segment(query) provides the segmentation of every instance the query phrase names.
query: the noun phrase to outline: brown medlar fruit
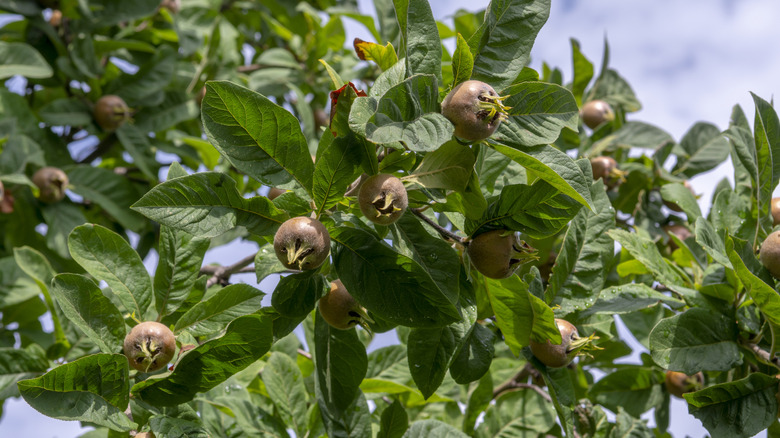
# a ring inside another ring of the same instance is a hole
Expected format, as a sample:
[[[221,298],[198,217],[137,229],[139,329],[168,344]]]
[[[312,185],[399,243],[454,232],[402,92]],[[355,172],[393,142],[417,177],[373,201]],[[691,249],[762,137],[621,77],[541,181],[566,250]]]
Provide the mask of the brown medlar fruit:
[[[124,339],[124,353],[128,360],[131,367],[139,371],[148,373],[164,368],[174,356],[176,346],[173,332],[166,325],[153,321],[147,321],[136,325]]]
[[[338,279],[331,283],[329,292],[319,300],[319,311],[323,318],[328,324],[337,329],[346,330],[358,325],[370,331],[367,322],[373,322],[367,315],[366,310],[357,303],[357,302],[348,292],[341,281]]]
[[[681,372],[670,371],[666,371],[665,376],[664,385],[666,389],[670,394],[679,398],[683,398],[683,394],[686,393],[696,391],[703,386],[704,378],[703,374],[700,372],[692,376],[689,376]]]
[[[538,342],[531,339],[529,345],[532,352],[535,357],[544,364],[549,367],[556,368],[564,367],[570,363],[584,347],[590,343],[593,337],[581,338],[576,327],[567,321],[562,319],[555,319],[555,323],[561,334],[563,341],[559,344],[552,344],[549,339],[544,343]]]
[[[608,103],[602,100],[593,100],[584,104],[580,112],[580,116],[584,124],[591,129],[597,128],[600,124],[614,120],[615,116],[614,111]]]
[[[612,189],[622,183],[625,179],[625,172],[618,169],[616,160],[614,158],[606,156],[601,156],[590,159],[594,182],[601,178],[608,189]]]
[[[286,190],[277,188],[275,187],[271,187],[267,195],[268,200],[273,200],[282,194],[286,192]]]
[[[277,257],[286,268],[296,270],[310,270],[319,267],[328,257],[330,249],[330,238],[326,227],[318,220],[302,216],[286,220],[275,233],[273,244]]]
[[[776,226],[780,224],[780,197],[776,197],[771,199],[771,213],[773,220],[773,226]]]
[[[373,222],[382,225],[389,225],[397,221],[404,213],[408,205],[408,198],[406,190],[401,180],[393,175],[387,174],[378,174],[370,177],[363,182],[359,189],[358,200],[359,206],[364,216]]]
[[[468,80],[457,85],[448,93],[441,105],[441,112],[454,126],[454,132],[457,137],[470,142],[480,141],[491,136],[506,117],[509,108],[503,105],[502,101],[506,97],[500,97],[491,86],[483,82],[475,80]]]
[[[521,239],[519,233],[505,230],[492,230],[478,235],[469,242],[467,250],[471,262],[478,271],[489,278],[500,279],[510,277],[522,264],[536,259],[536,250]]]
[[[767,236],[767,238],[762,243],[759,254],[760,260],[762,264],[770,273],[775,278],[780,279],[780,231],[775,231]]]
[[[93,116],[98,125],[104,130],[108,132],[112,132],[132,117],[131,110],[121,97],[114,95],[105,95],[98,99],[93,110]]]
[[[39,188],[39,193],[38,197],[42,202],[49,203],[55,203],[61,201],[65,196],[65,190],[69,183],[68,177],[61,169],[53,167],[44,167],[35,172],[32,178],[33,183]]]

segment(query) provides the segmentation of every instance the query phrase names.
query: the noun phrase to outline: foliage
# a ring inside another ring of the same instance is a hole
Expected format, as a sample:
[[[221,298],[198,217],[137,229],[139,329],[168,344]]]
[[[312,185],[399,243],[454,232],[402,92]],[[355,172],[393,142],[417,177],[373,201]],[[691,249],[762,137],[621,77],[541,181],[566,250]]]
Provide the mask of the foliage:
[[[482,13],[458,12],[449,23],[436,21],[426,1],[375,0],[376,19],[359,13],[353,0],[247,2],[206,0],[178,2],[93,0],[29,1],[0,0],[0,9],[16,17],[0,29],[0,78],[10,78],[0,90],[0,180],[5,188],[0,217],[0,400],[20,396],[44,415],[97,427],[89,436],[128,436],[133,431],[153,431],[157,437],[323,436],[354,437],[666,436],[671,397],[663,385],[665,370],[704,374],[704,387],[684,396],[691,411],[715,437],[746,437],[770,427],[777,431],[780,304],[777,285],[755,253],[773,227],[769,199],[780,178],[780,122],[771,104],[756,95],[754,123],[735,105],[727,130],[697,122],[678,142],[662,129],[630,117],[642,106],[626,80],[604,58],[599,72],[572,40],[572,78],[546,64],[540,74],[527,66],[534,41],[550,12],[550,0],[492,1]],[[440,104],[453,85],[475,78],[494,86],[508,110],[497,131],[486,140],[468,144],[453,136],[453,124],[440,113]],[[297,216],[317,217],[326,227],[332,243],[330,257],[318,270],[287,272],[273,253],[273,236],[283,222]],[[473,268],[465,248],[474,236],[495,229],[520,232],[530,261],[506,279],[489,279]],[[169,368],[149,374],[129,370],[121,345],[130,328],[143,320],[161,321],[177,334],[177,352]],[[383,227],[363,217],[357,201],[358,183],[377,173],[394,174],[406,185],[409,208],[398,221]],[[566,368],[547,368],[531,354],[529,341],[560,343],[555,317],[570,321],[595,345]],[[316,305],[337,278],[366,311],[360,327],[340,330],[327,325]],[[719,182],[706,216],[682,183],[732,158],[735,184]],[[92,111],[99,97],[116,94],[132,109],[132,118],[109,132],[97,125]],[[68,175],[66,199],[44,203],[31,175],[44,166],[61,167]],[[257,252],[230,266],[202,265],[206,251],[240,240],[256,244]],[[582,126],[577,111],[594,98],[610,103],[616,116],[592,130]],[[593,180],[588,159],[604,155],[617,159],[620,185]],[[248,284],[229,284],[232,276],[253,263],[257,279],[279,279],[270,297]],[[637,365],[616,361],[632,353],[613,315],[649,350]],[[347,49],[345,22],[363,25],[375,41],[357,40]],[[373,334],[395,331],[401,343],[368,350]],[[683,225],[691,236],[662,231],[669,224]],[[654,409],[654,429],[638,417]],[[159,256],[152,276],[143,263]],[[41,325],[44,315],[53,322],[53,331]]]

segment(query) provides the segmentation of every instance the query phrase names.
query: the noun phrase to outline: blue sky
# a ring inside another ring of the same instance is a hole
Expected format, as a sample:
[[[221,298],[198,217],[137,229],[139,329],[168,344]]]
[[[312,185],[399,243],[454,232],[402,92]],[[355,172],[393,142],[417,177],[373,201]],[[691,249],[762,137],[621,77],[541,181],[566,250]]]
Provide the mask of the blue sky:
[[[583,52],[596,65],[600,65],[604,36],[608,38],[611,50],[611,67],[617,69],[629,82],[643,105],[642,111],[629,115],[630,119],[652,123],[668,131],[677,141],[696,121],[708,121],[725,130],[733,105],[739,102],[752,122],[753,108],[750,91],[768,100],[780,95],[780,28],[775,24],[780,12],[780,2],[773,0],[691,0],[683,1],[661,0],[562,0],[554,2],[549,20],[538,36],[532,55],[532,67],[539,70],[542,61],[562,69],[565,79],[571,79],[570,37],[579,40]],[[44,417],[19,399],[6,401],[0,428],[0,436],[72,438],[83,433],[77,422],[65,422]],[[703,437],[706,432],[697,420],[687,414],[685,403],[675,398],[672,405],[672,430],[675,437]],[[709,206],[712,188],[724,177],[731,179],[731,163],[725,163],[713,171],[692,180],[695,191],[702,195],[700,202],[706,211]],[[486,7],[488,0],[433,0],[431,4],[435,17],[446,20],[458,7],[473,11]],[[253,244],[241,244],[209,253],[207,262],[232,263],[257,250]],[[350,36],[370,40],[370,35],[354,22],[348,25]],[[359,0],[364,13],[374,13],[370,0]],[[272,292],[275,281],[262,283],[261,288],[268,293]],[[253,284],[253,276],[245,275],[233,279]],[[150,259],[147,266],[155,266],[157,261]],[[393,339],[379,338],[377,342],[387,342]]]

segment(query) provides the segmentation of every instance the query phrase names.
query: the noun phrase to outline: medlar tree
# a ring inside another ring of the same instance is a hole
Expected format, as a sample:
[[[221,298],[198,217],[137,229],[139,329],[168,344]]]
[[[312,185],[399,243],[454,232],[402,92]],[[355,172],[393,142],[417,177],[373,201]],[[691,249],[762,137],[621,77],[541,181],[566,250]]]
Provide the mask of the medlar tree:
[[[747,437],[766,429],[777,435],[780,304],[770,250],[758,251],[773,229],[771,194],[780,179],[780,122],[771,104],[756,95],[753,124],[737,105],[726,130],[698,122],[678,141],[659,128],[630,117],[642,106],[626,80],[604,60],[599,73],[573,40],[571,79],[548,65],[541,74],[528,67],[530,50],[550,11],[550,0],[494,1],[479,13],[458,12],[450,23],[435,20],[427,1],[375,0],[377,20],[359,13],[353,1],[163,1],[63,0],[36,3],[0,0],[0,8],[17,17],[0,29],[0,52],[13,61],[0,69],[3,80],[14,76],[0,91],[0,180],[3,188],[0,221],[0,398],[21,397],[42,414],[95,427],[89,436],[224,437],[253,436],[413,437],[460,436],[664,436],[669,433],[670,393],[680,396],[713,437]],[[719,182],[707,217],[685,182],[732,157],[736,183]],[[203,265],[205,252],[239,239],[255,244],[258,249],[232,265]],[[615,327],[616,314],[648,352],[638,364],[615,363],[632,351]],[[279,280],[270,296],[233,276],[246,271]],[[344,19],[364,25],[374,41],[345,41]],[[401,342],[366,352],[373,335],[393,330]],[[671,392],[666,372],[695,377],[696,383]],[[152,276],[142,262],[152,251],[159,257]],[[50,316],[54,331],[44,330],[38,318]],[[652,409],[654,427],[639,418]],[[550,351],[560,358],[545,366]],[[441,42],[454,39],[453,53]],[[57,178],[36,177],[42,169]]]

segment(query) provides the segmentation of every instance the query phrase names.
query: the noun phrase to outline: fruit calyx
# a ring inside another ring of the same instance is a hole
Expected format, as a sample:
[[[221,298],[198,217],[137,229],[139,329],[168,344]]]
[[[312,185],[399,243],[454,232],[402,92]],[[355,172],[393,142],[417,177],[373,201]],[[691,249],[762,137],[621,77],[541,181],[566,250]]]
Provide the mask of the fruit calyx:
[[[273,244],[277,257],[286,268],[303,271],[314,269],[320,266],[328,256],[330,248],[330,237],[324,225],[316,219],[301,216],[286,220],[275,234]]]
[[[503,120],[507,118],[510,108],[502,102],[509,96],[499,96],[491,86],[483,82],[475,80],[469,80],[458,84],[450,91],[441,104],[441,112],[454,126],[454,133],[456,137],[471,142],[480,141],[492,135]]]
[[[364,181],[360,187],[358,198],[359,206],[364,216],[373,222],[382,225],[388,225],[397,221],[404,213],[408,206],[408,196],[402,181],[398,178],[389,174],[378,174],[370,177]]]
[[[152,321],[147,321],[136,325],[125,338],[124,343],[124,353],[132,367],[137,370],[148,373],[164,368],[173,357],[175,350],[175,338],[172,331],[166,326],[160,323]]]
[[[35,185],[40,189],[38,197],[42,202],[49,203],[55,203],[61,201],[65,196],[65,189],[69,184],[69,180],[66,173],[57,167],[43,167],[34,173],[32,180]]]
[[[330,290],[319,301],[319,307],[320,313],[325,321],[334,328],[342,330],[347,330],[358,325],[365,329],[369,334],[373,334],[368,323],[375,323],[368,315],[366,309],[362,307],[346,289],[341,281],[337,279],[331,283]]]

